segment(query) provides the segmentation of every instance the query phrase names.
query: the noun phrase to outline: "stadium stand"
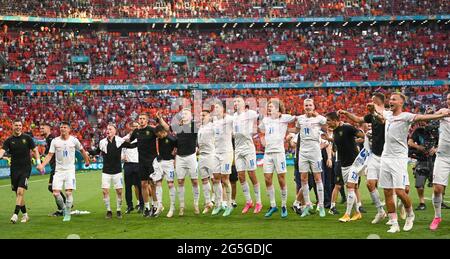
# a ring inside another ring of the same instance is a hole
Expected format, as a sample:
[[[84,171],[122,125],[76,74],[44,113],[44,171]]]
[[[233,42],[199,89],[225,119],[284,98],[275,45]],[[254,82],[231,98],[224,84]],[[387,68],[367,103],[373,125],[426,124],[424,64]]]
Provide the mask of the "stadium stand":
[[[124,1],[106,0],[82,0],[76,1],[34,0],[25,1],[19,0],[0,0],[1,15],[14,15],[47,17],[92,18],[191,18],[254,17],[271,18],[275,17],[324,16],[362,16],[395,15],[442,14],[447,14],[449,9],[449,2],[445,0],[336,0],[255,0],[243,1],[221,0],[202,0],[198,1],[186,0],[173,0],[169,1],[153,0],[128,0]]]
[[[174,30],[169,33],[164,30],[144,32],[121,32],[43,27],[34,29],[16,27],[3,29],[0,33],[0,52],[6,59],[9,65],[0,67],[0,83],[75,84],[83,83],[104,84],[234,83],[289,82],[316,81],[324,82],[351,81],[450,79],[450,56],[449,35],[444,24],[431,24],[427,26],[405,25],[401,26],[383,25],[367,28],[353,27],[344,29],[335,27],[279,29],[274,28],[254,29],[206,30]],[[175,62],[172,57],[186,57],[184,62]],[[278,61],[271,59],[273,55],[282,56],[285,60]],[[81,60],[74,59],[81,56]]]

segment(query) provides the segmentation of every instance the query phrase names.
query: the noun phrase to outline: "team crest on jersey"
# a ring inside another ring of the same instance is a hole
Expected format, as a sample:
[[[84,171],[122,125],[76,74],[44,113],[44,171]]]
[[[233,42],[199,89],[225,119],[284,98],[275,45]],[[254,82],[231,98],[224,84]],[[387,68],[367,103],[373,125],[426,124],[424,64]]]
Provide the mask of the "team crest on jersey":
[[[165,143],[169,143],[169,140],[167,139],[166,138]]]
[[[151,134],[150,133],[149,131],[146,131],[146,134],[147,136]]]
[[[22,143],[25,144],[27,143],[26,139],[22,139]]]
[[[341,130],[339,133],[339,136],[343,136],[343,132]]]

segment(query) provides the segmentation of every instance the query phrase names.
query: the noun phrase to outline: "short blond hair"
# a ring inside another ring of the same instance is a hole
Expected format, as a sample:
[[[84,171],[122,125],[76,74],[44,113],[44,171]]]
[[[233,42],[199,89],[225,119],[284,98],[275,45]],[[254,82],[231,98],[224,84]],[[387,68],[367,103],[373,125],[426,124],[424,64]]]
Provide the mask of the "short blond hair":
[[[403,101],[404,102],[408,101],[407,100],[407,98],[404,94],[397,92],[395,92],[390,95],[393,96],[391,95],[396,95],[400,96],[400,97]]]

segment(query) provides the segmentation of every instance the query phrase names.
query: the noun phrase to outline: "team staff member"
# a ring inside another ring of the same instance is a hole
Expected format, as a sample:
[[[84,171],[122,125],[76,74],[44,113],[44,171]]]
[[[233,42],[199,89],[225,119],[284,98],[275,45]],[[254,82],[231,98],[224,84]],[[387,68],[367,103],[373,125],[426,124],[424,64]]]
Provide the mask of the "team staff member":
[[[165,178],[168,184],[169,190],[170,204],[170,208],[167,217],[172,218],[175,210],[176,194],[176,190],[174,185],[175,171],[175,157],[177,141],[175,137],[170,135],[161,125],[156,127],[155,132],[158,138],[158,150],[158,158],[154,160],[153,165],[155,172],[150,176],[155,183],[156,187],[157,207],[157,211],[151,216],[155,217],[159,216],[164,209],[163,205],[163,201],[162,180]]]
[[[370,123],[372,128],[371,141],[372,144],[371,149],[371,154],[368,161],[367,172],[367,186],[371,198],[377,209],[377,213],[375,217],[372,221],[372,224],[376,224],[382,221],[387,215],[382,205],[377,187],[381,171],[381,157],[385,141],[385,122],[383,118],[385,99],[384,93],[374,93],[372,97],[372,102],[367,104],[367,113],[363,118],[344,110],[340,110],[339,114],[345,116],[356,123]]]
[[[107,127],[107,137],[101,140],[99,144],[99,149],[103,158],[102,182],[103,198],[107,211],[106,218],[111,220],[112,216],[109,191],[112,183],[117,195],[116,196],[116,205],[117,203],[116,212],[117,218],[122,218],[122,214],[121,210],[122,204],[122,199],[123,181],[121,157],[122,152],[122,148],[126,147],[129,148],[133,148],[132,144],[125,142],[125,140],[117,135],[117,127],[113,124],[109,124]]]
[[[197,165],[198,166],[196,155],[197,147],[198,126],[196,124],[193,120],[191,110],[185,107],[180,114],[181,118],[178,124],[177,122],[172,124],[172,129],[176,134],[177,142],[177,152],[175,160],[176,164],[175,166],[178,183],[178,195],[180,203],[179,216],[183,216],[185,205],[184,199],[185,195],[185,189],[184,184],[186,176],[189,175],[191,179],[193,191],[194,209],[194,214],[199,214],[199,195]]]
[[[337,175],[341,181],[337,181],[333,191],[332,202],[335,202],[338,191],[345,185],[347,186],[347,210],[343,217],[338,220],[344,222],[352,221],[361,219],[362,216],[357,205],[356,208],[356,212],[351,219],[350,216],[354,202],[357,202],[356,194],[358,186],[358,178],[357,172],[352,172],[352,166],[359,152],[358,147],[356,142],[356,138],[363,138],[365,137],[364,133],[353,126],[340,121],[339,116],[336,112],[331,112],[326,115],[328,125],[333,131],[333,138],[327,138],[327,140],[335,144],[337,151],[338,162],[336,163]]]
[[[139,161],[138,156],[139,156],[137,148],[122,148],[122,161],[124,161],[123,169],[124,169],[125,195],[127,205],[127,209],[125,213],[128,214],[134,211],[133,202],[132,187],[134,186],[137,201],[137,205],[138,213],[143,213],[144,209],[144,203],[142,195],[141,184],[139,173]],[[128,124],[128,126],[132,133],[140,125],[136,122],[132,122]],[[137,143],[137,140],[135,140],[132,144]]]
[[[150,217],[152,213],[156,212],[156,207],[150,208],[149,198],[153,191],[151,187],[151,181],[150,176],[154,171],[153,165],[153,161],[157,156],[156,141],[157,137],[154,131],[156,128],[149,125],[149,116],[145,113],[140,114],[138,119],[139,125],[139,129],[134,130],[130,137],[129,141],[132,142],[137,138],[137,145],[139,156],[139,171],[141,182],[142,190],[142,194],[144,202],[145,209],[144,213],[144,217]],[[161,114],[157,111],[156,118],[161,126],[162,125],[168,132],[169,128],[167,123],[163,120]]]
[[[25,192],[28,188],[28,180],[30,176],[32,167],[31,162],[30,150],[32,151],[38,164],[40,164],[40,159],[38,150],[32,138],[28,135],[22,133],[23,125],[22,121],[18,119],[13,121],[13,133],[3,144],[3,146],[0,150],[0,158],[1,160],[6,152],[11,155],[11,166],[10,171],[12,191],[16,192],[16,204],[13,216],[11,218],[11,223],[15,224],[17,221],[19,212],[21,211],[23,215],[21,222],[26,223],[29,219],[26,209],[24,197]]]

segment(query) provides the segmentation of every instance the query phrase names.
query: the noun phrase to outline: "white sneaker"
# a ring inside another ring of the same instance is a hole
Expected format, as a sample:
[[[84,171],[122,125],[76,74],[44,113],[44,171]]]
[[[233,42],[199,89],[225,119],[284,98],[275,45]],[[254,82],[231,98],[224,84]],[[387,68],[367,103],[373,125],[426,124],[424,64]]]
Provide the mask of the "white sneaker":
[[[29,220],[28,214],[24,214],[21,220],[21,223],[27,223]]]
[[[158,205],[156,212],[155,213],[155,217],[158,217],[164,210],[164,208],[161,204],[159,207]]]
[[[395,233],[400,232],[400,228],[398,224],[393,224],[387,232],[390,233]]]
[[[17,214],[13,214],[13,215],[10,220],[11,223],[16,224],[16,223],[18,220],[18,215]]]
[[[413,213],[411,216],[406,217],[406,221],[404,226],[403,229],[405,231],[409,231],[413,228],[415,216]]]
[[[373,224],[377,224],[383,220],[385,217],[386,219],[387,214],[386,216],[386,212],[383,211],[382,213],[377,213],[375,217],[371,223]]]
[[[180,208],[179,211],[179,216],[184,216],[184,208]]]
[[[199,215],[200,213],[199,206],[198,205],[194,205],[194,213],[195,215]]]
[[[167,213],[167,218],[172,218],[174,214],[174,210],[176,210],[174,208],[170,208],[168,214]]]
[[[211,209],[212,209],[214,205],[211,203],[207,204],[206,203],[204,210],[203,209],[202,214],[208,214]]]

